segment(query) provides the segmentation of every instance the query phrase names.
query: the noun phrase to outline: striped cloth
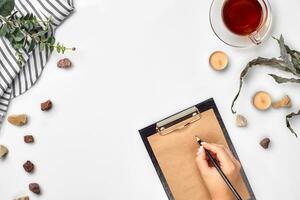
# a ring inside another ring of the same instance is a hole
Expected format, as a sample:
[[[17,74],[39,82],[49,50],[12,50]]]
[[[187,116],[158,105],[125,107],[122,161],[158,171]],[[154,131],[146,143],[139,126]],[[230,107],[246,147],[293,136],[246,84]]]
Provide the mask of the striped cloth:
[[[11,46],[9,42],[6,38],[0,38],[0,125],[4,118],[11,100],[12,99],[22,94],[35,84],[42,72],[50,56],[51,52],[46,49],[45,51],[40,51],[39,45],[29,54],[25,50],[23,56],[26,62],[22,65],[18,64],[15,54],[15,50]],[[18,11],[17,15],[22,16],[26,15],[28,13],[32,13],[40,20],[44,21],[52,17],[52,28],[49,34],[54,34],[55,30],[73,10],[73,0],[15,0],[15,10]]]

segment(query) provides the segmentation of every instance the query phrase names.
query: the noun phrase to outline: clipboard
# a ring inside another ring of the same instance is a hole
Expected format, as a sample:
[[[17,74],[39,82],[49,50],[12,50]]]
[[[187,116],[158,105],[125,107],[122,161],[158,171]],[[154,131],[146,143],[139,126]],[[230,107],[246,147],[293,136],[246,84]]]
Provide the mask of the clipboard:
[[[205,141],[221,144],[229,148],[237,160],[239,159],[216,105],[212,98],[175,114],[149,126],[143,129],[139,130],[142,139],[154,166],[169,200],[211,200],[209,193],[201,177],[199,170],[196,165],[195,160],[197,151],[199,146],[195,140],[195,134]],[[256,200],[256,199],[242,166],[241,168],[239,181],[235,187],[244,200]]]

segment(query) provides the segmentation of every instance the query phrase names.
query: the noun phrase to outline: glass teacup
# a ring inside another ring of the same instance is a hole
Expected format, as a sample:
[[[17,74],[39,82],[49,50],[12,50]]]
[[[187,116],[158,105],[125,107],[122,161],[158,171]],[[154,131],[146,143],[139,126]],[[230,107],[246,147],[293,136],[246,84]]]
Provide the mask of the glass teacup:
[[[230,46],[243,48],[261,44],[269,35],[271,28],[272,21],[271,8],[270,3],[266,0],[213,0],[210,10],[210,23],[213,30],[217,37],[222,41]]]

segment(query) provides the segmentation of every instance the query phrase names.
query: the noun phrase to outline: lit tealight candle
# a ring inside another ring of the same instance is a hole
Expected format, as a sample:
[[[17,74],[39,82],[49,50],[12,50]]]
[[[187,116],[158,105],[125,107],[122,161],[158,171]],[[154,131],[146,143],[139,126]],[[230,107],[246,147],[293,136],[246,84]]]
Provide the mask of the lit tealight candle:
[[[257,109],[262,110],[267,110],[271,105],[272,101],[271,97],[267,92],[261,91],[259,92],[258,92],[254,95],[253,100],[253,104]]]
[[[228,57],[224,52],[220,51],[217,51],[213,52],[210,56],[209,61],[210,65],[214,70],[219,71],[224,70],[228,65]]]

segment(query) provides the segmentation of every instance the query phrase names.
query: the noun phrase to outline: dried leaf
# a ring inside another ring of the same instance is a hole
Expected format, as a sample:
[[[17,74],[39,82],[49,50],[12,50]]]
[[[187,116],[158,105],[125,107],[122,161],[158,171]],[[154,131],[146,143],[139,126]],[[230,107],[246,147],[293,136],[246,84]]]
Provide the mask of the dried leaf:
[[[299,52],[298,52],[294,50],[290,49],[290,47],[284,43],[284,39],[282,35],[281,35],[279,39],[273,37],[278,43],[280,48],[280,52],[281,56],[280,57],[286,64],[290,71],[291,72],[295,75],[299,76],[300,74],[300,56]]]
[[[295,50],[292,50],[289,46],[285,44],[285,49],[286,47],[287,52],[291,57],[292,63],[293,63],[296,70],[299,75],[300,71],[300,52]]]
[[[234,109],[234,105],[240,94],[243,84],[244,79],[249,72],[251,68],[258,65],[265,66],[278,69],[282,71],[288,72],[298,77],[300,77],[300,52],[292,49],[284,43],[284,39],[282,35],[281,35],[279,39],[273,38],[276,39],[279,45],[280,49],[280,54],[281,54],[280,58],[276,59],[277,58],[270,58],[272,59],[258,57],[258,58],[251,61],[250,61],[240,74],[240,80],[239,89],[232,102],[231,109],[232,113],[235,114],[236,112]],[[300,79],[292,78],[287,78],[278,76],[274,74],[269,74],[276,82],[280,84],[283,83],[300,83]],[[299,109],[298,113],[292,113],[286,116],[286,124],[290,131],[297,137],[297,135],[290,125],[289,120],[290,119],[295,116],[300,115],[300,111]]]
[[[291,63],[290,55],[288,53],[285,45],[283,36],[281,35],[279,39],[280,40],[276,39],[278,41],[280,49],[281,57],[281,58],[286,64],[289,69],[294,73],[296,73],[296,71],[294,67],[292,61]]]
[[[298,137],[297,133],[296,133],[292,127],[291,127],[289,119],[294,118],[292,117],[299,116],[300,114],[300,109],[297,113],[293,112],[287,115],[286,118],[286,125],[293,134],[297,137]]]
[[[266,58],[259,57],[249,62],[240,75],[240,80],[239,89],[236,95],[233,100],[231,107],[231,110],[234,115],[236,112],[234,109],[234,105],[240,94],[242,87],[244,79],[250,70],[252,68],[255,66],[259,66],[259,67],[263,66],[267,66],[273,68],[292,73],[288,68],[285,62],[281,60],[274,58],[272,58],[270,59]]]
[[[281,77],[274,74],[269,74],[278,84],[287,83],[300,83],[300,79],[290,78]]]

